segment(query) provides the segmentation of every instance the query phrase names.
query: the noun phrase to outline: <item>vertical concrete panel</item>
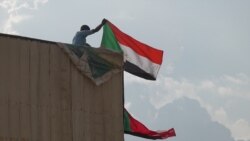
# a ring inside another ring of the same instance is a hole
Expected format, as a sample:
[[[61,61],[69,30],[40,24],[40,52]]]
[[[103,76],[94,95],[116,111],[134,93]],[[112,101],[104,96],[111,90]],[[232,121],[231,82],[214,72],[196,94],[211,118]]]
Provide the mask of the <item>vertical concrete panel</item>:
[[[38,120],[39,127],[38,125],[39,133],[40,135],[39,140],[44,141],[50,141],[51,133],[51,113],[50,94],[50,82],[49,84],[50,76],[50,48],[51,44],[45,43],[41,43],[38,45],[39,51],[39,67],[40,69],[39,74],[39,78],[40,78],[38,83],[39,91],[38,99],[39,107],[39,122]]]
[[[9,41],[10,39],[5,38],[7,37],[1,37],[0,40],[0,78],[0,117],[0,139],[1,141],[6,140],[9,136],[9,113],[8,94],[8,78],[9,80],[8,71],[9,65],[8,61],[9,57]]]
[[[86,103],[85,107],[86,106],[87,106],[89,111],[90,111],[90,115],[88,116],[89,120],[89,122],[88,124],[90,125],[89,132],[91,135],[91,140],[96,140],[94,141],[103,140],[105,137],[105,132],[107,132],[102,129],[104,129],[104,125],[103,122],[105,121],[104,118],[104,114],[105,114],[103,110],[104,109],[103,100],[104,95],[103,94],[103,87],[104,89],[105,85],[98,86],[98,87],[93,84],[94,83],[89,83],[89,80],[84,78],[85,82],[83,82],[89,85],[88,87],[84,87],[86,90],[87,91],[85,95],[87,96],[85,97],[90,97],[90,103]],[[93,87],[93,89],[88,89],[89,87]],[[93,123],[92,125],[89,123]]]
[[[51,141],[55,141],[62,140],[62,132],[63,128],[62,121],[62,107],[61,102],[62,98],[62,94],[60,93],[62,88],[61,84],[60,61],[60,56],[59,51],[61,51],[60,48],[59,48],[55,46],[51,46],[50,49],[50,91],[51,97],[50,95],[51,113]]]
[[[8,86],[9,92],[9,115],[10,139],[13,140],[18,140],[20,137],[20,94],[20,48],[18,43],[19,41],[18,39],[17,42],[15,42],[11,41],[8,47],[9,47],[9,70],[8,68],[9,76]]]
[[[92,129],[94,125],[95,127],[95,123],[91,122],[96,118],[91,116],[94,112],[94,105],[96,104],[94,100],[94,94],[93,92],[96,88],[94,83],[90,81],[90,80],[79,73],[77,74],[82,77],[80,77],[81,91],[81,109],[82,117],[83,117],[81,122],[83,123],[84,127],[84,128],[80,127],[79,126],[80,130],[82,128],[83,134],[84,135],[83,138],[88,141],[90,141],[94,140],[93,134],[91,129]],[[96,136],[98,136],[97,134]],[[90,82],[92,83],[89,83]]]
[[[59,60],[59,73],[58,71],[59,77],[58,82],[60,85],[59,93],[61,96],[61,106],[60,110],[62,111],[62,116],[57,118],[61,118],[62,130],[62,141],[67,141],[72,140],[72,102],[71,85],[70,80],[71,82],[71,74],[70,76],[71,67],[70,69],[71,63],[69,57],[60,49],[58,50]],[[59,47],[55,45],[54,47],[57,48]]]
[[[39,129],[39,124],[38,126],[39,118],[39,95],[40,91],[39,87],[40,75],[40,68],[41,70],[39,63],[40,63],[39,59],[40,53],[39,55],[39,50],[38,46],[39,42],[33,41],[31,41],[30,44],[30,52],[29,56],[30,62],[29,68],[30,76],[30,88],[29,97],[31,105],[30,106],[30,110],[31,128],[31,140],[38,140],[40,136]]]
[[[104,84],[106,85],[104,89],[103,88],[104,102],[103,104],[105,113],[104,116],[105,120],[104,125],[105,126],[104,131],[106,131],[105,134],[105,140],[111,140],[109,139],[118,140],[123,140],[123,105],[123,73],[118,73],[120,74],[116,74],[116,76],[111,78],[111,80]],[[113,130],[108,130],[111,129]]]
[[[30,52],[31,42],[29,41],[24,40],[20,40],[20,42],[18,42],[18,44],[20,48],[20,104],[21,102],[20,109],[20,135],[21,141],[31,141],[31,116],[30,111],[31,106],[30,93],[30,68],[29,70],[30,64]]]
[[[83,103],[82,99],[83,99],[82,91],[82,87],[80,86],[84,85],[81,83],[81,77],[79,72],[73,64],[71,64],[71,85],[72,103],[72,118],[73,122],[72,126],[73,132],[73,140],[76,141],[86,140],[86,134],[84,129],[85,129],[87,125],[83,123],[84,119],[84,112],[82,108]]]

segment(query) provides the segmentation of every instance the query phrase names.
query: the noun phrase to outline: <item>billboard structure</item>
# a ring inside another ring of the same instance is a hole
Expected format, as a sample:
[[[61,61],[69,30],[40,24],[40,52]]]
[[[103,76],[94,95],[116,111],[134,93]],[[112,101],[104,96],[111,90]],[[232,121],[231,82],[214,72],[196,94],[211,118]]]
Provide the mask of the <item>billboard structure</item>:
[[[12,35],[0,34],[0,141],[113,141],[124,141],[123,120],[123,71],[118,71],[112,75],[102,83],[97,85],[82,72],[75,64],[69,56],[57,43]],[[123,60],[121,56],[118,62],[122,64]],[[111,52],[108,56],[113,57]],[[106,54],[101,52],[100,55]]]

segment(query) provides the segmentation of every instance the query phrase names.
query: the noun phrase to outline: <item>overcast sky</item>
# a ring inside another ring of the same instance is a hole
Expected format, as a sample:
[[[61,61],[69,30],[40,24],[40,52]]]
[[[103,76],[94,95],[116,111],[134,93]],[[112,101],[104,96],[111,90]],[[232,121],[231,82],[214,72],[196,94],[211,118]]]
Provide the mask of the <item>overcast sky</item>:
[[[87,24],[92,28],[98,25],[104,17],[106,18],[126,33],[137,39],[158,49],[164,50],[164,60],[156,81],[149,81],[141,79],[126,73],[125,82],[125,98],[126,106],[129,112],[150,128],[156,130],[168,129],[174,127],[178,136],[167,140],[172,141],[250,141],[250,20],[250,0],[244,0],[132,0],[76,0],[72,1],[66,0],[0,0],[0,32],[54,41],[70,43],[75,33],[79,29],[82,24]],[[87,42],[93,46],[98,47],[101,41],[102,31],[87,38]],[[125,141],[141,141],[146,140],[141,138],[125,135]]]

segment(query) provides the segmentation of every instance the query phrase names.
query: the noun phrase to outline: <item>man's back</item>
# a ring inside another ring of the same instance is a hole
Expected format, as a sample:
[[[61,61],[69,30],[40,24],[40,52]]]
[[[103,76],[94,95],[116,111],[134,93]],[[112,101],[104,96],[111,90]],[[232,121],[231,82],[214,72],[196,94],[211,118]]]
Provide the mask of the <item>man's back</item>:
[[[81,30],[83,31],[78,31],[75,35],[73,39],[72,44],[80,46],[82,46],[86,44],[86,38],[89,34],[90,35],[94,33],[93,30]]]

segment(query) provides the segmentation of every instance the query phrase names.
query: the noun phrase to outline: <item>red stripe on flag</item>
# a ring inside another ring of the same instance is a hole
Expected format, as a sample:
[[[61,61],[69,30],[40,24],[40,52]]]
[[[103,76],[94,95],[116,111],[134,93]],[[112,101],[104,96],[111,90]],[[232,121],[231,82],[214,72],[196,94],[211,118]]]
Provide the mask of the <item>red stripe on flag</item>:
[[[158,131],[154,131],[150,130],[144,125],[137,120],[132,117],[127,111],[126,109],[125,109],[128,114],[129,119],[130,123],[130,127],[131,131],[129,131],[133,134],[134,132],[135,136],[137,133],[137,135],[151,139],[165,139],[171,137],[176,136],[176,134],[174,128],[168,129],[170,130]]]
[[[119,43],[120,43],[130,48],[136,52],[138,54],[147,58],[151,61],[157,64],[162,64],[162,60],[163,52],[164,51],[156,49],[145,44],[133,38],[119,30],[116,26],[109,22],[108,23],[112,30]]]

